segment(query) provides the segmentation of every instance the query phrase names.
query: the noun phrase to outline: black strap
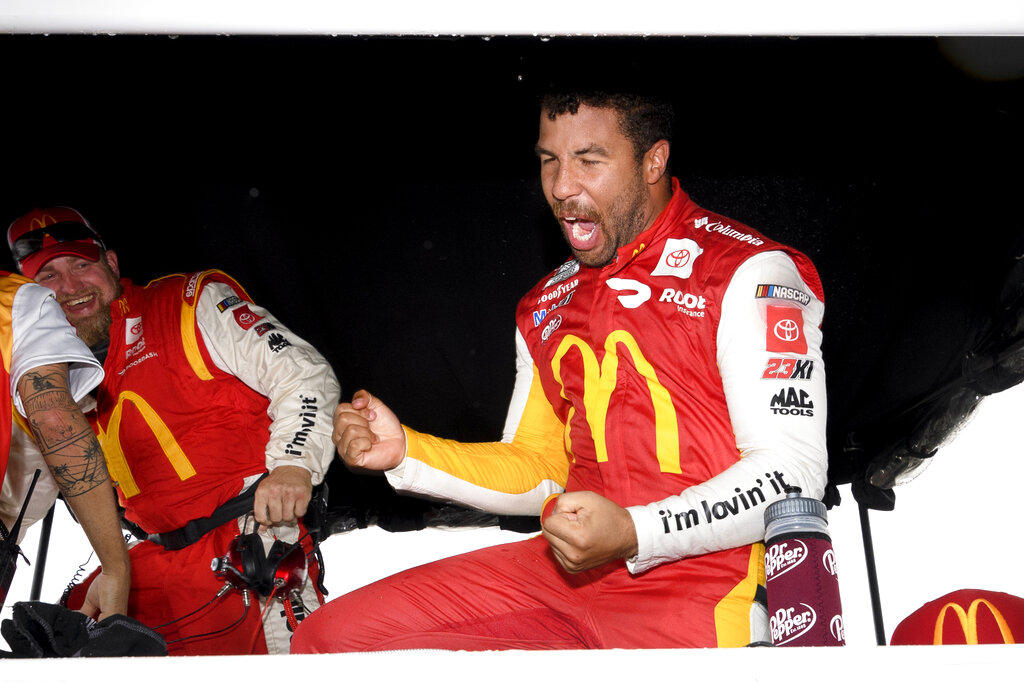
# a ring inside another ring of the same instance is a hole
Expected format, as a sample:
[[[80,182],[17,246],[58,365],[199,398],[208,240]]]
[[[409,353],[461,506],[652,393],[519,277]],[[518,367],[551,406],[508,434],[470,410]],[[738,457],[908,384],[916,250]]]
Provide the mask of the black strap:
[[[158,544],[169,550],[179,550],[194,543],[207,533],[220,526],[242,515],[253,511],[253,502],[256,489],[260,481],[269,474],[265,473],[254,484],[237,496],[218,507],[210,516],[192,520],[183,527],[172,531],[155,534],[149,534],[148,540]]]

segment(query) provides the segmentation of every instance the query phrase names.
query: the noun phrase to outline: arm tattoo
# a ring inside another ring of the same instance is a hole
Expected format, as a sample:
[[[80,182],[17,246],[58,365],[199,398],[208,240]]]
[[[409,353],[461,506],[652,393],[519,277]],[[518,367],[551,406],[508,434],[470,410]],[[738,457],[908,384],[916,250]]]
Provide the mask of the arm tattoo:
[[[59,374],[31,371],[24,376],[30,386],[22,395],[23,404],[37,443],[59,486],[66,498],[81,495],[108,481],[108,475],[101,449],[89,424],[73,400],[66,386],[66,379]]]

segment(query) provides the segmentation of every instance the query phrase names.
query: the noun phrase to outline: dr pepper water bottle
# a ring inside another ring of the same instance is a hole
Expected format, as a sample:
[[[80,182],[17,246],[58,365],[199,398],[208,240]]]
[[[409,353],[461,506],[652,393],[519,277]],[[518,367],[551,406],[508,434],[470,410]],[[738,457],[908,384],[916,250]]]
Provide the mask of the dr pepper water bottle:
[[[786,498],[770,505],[765,512],[766,535],[765,570],[770,632],[773,646],[837,646],[845,644],[843,621],[835,558],[828,530],[826,508],[820,501],[802,496],[799,488],[789,486]]]

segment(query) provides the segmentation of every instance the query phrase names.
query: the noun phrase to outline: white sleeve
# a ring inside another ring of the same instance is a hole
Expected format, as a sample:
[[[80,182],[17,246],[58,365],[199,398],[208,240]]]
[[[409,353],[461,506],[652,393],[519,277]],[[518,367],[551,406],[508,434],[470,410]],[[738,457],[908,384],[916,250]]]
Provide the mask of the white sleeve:
[[[290,331],[266,309],[241,299],[229,284],[209,281],[203,288],[196,309],[196,318],[202,339],[216,366],[223,371],[233,375],[252,389],[267,397],[269,401],[267,412],[272,421],[266,450],[268,471],[282,465],[300,466],[310,471],[314,485],[321,481],[336,452],[332,440],[333,416],[340,399],[340,386],[333,370],[328,362],[313,346]],[[249,314],[255,322],[249,323]]]
[[[717,333],[717,358],[732,424],[741,459],[715,477],[659,502],[628,508],[637,530],[639,553],[626,564],[633,573],[684,557],[704,554],[761,541],[764,535],[763,513],[769,504],[785,496],[783,485],[798,486],[806,496],[821,499],[827,478],[825,373],[821,350],[821,323],[825,307],[801,278],[793,261],[781,251],[764,252],[747,260],[736,271],[723,298],[720,324]],[[783,320],[798,322],[780,339],[770,337],[781,314]],[[700,516],[700,524],[686,524],[686,515],[692,511]]]
[[[15,294],[12,309],[12,333],[13,338],[10,374],[10,390],[14,405],[21,414],[26,415],[17,389],[18,383],[26,372],[39,366],[58,363],[67,363],[69,367],[70,390],[74,400],[79,401],[101,382],[103,375],[102,366],[78,336],[55,299],[52,291],[34,283],[21,285]]]
[[[513,392],[508,409],[503,434],[502,442],[511,443],[516,435],[530,392],[533,376],[533,360],[521,331],[517,327],[515,337],[516,362],[515,367],[515,379]]]

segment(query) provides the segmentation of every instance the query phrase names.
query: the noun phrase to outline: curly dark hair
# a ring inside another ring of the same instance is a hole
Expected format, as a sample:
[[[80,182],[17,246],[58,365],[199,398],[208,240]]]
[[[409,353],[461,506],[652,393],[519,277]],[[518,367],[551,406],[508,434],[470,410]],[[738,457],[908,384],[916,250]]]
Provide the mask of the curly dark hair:
[[[581,105],[615,110],[618,116],[620,129],[633,146],[635,156],[639,161],[650,147],[660,140],[672,141],[674,109],[670,102],[650,95],[629,93],[618,93],[599,91],[546,92],[540,99],[541,108],[550,121],[560,115],[577,113]]]

